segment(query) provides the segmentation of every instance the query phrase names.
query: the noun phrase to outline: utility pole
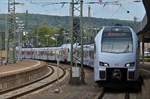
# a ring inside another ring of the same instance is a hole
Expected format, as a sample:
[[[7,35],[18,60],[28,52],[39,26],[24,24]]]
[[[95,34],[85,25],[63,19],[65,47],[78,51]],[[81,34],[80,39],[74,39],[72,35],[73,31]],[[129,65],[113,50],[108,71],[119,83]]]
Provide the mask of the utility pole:
[[[87,42],[85,43],[90,43],[91,41],[92,30],[92,26],[93,25],[89,24],[86,30],[87,30],[86,34],[87,33],[86,37],[87,35]],[[88,9],[88,22],[90,23],[92,21],[91,16],[91,6],[89,4]]]
[[[39,21],[37,17],[36,18],[36,29],[35,27],[36,35],[36,47],[39,47],[39,33],[38,33]]]
[[[71,5],[71,31],[70,29],[71,35],[70,34],[71,42],[71,66],[72,66],[70,74],[71,75],[70,78],[70,84],[76,84],[74,85],[83,84],[85,83],[84,78],[83,62],[83,29],[82,25],[83,9],[83,0],[72,0]],[[80,51],[79,51],[75,50],[78,48],[78,50],[79,50],[78,46],[79,42],[81,44],[80,49]],[[79,67],[78,65],[78,61],[81,65]],[[80,56],[81,57],[77,56],[79,52]]]
[[[8,0],[8,55],[7,53],[8,57],[8,63],[15,63],[16,62],[16,58],[15,60],[16,57],[15,55],[16,41],[16,37],[15,39],[16,35],[16,21],[15,6],[15,0]]]
[[[84,54],[83,47],[83,24],[81,23],[83,23],[82,19],[83,15],[83,0],[80,0],[80,27],[81,41],[81,82],[84,83],[85,83],[84,77],[85,77],[84,71],[83,68],[83,60],[84,62],[83,58]]]
[[[25,17],[25,29],[24,29],[26,33],[27,37],[28,38],[24,40],[27,42],[26,45],[28,46],[30,43],[30,38],[28,33],[27,35],[28,31],[28,10],[26,10]],[[26,41],[26,40],[27,40],[28,41]]]

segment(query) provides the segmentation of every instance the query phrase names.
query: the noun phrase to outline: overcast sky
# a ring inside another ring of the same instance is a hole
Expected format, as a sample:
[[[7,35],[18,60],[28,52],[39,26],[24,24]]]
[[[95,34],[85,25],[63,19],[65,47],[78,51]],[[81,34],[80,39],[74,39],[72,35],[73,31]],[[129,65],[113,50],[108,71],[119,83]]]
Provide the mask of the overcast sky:
[[[92,17],[103,18],[112,18],[126,20],[133,20],[134,16],[135,18],[136,16],[138,21],[142,20],[145,14],[145,10],[142,2],[136,3],[132,1],[135,1],[136,0],[103,0],[101,1],[105,2],[108,2],[117,1],[119,2],[117,3],[121,5],[106,5],[105,6],[102,4],[92,4],[94,5],[84,4],[84,6],[83,15],[86,16],[88,15],[88,6],[91,6],[91,13]],[[47,5],[49,4],[44,2],[48,2],[54,3],[63,2],[71,2],[71,0],[16,0],[16,2],[24,3],[24,5],[16,5],[16,12],[19,13],[24,13],[27,9],[29,13],[40,14],[52,15],[65,16],[69,16],[69,4],[61,5],[63,4],[59,4]],[[9,1],[5,0],[0,0],[0,13],[7,13],[8,9],[7,2]],[[84,0],[84,2],[91,2],[95,1],[96,2],[101,0],[88,0]],[[32,1],[33,2],[39,3],[38,4],[34,4],[30,2]],[[130,11],[129,12],[129,13],[126,12]],[[42,2],[44,3],[41,3]]]

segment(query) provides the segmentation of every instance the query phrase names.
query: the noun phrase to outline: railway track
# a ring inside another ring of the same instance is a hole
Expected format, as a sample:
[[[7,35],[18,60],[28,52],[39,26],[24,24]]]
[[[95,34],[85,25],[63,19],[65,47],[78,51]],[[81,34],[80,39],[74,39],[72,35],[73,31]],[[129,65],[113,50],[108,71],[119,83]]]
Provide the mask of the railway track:
[[[150,77],[150,67],[146,66],[144,66],[140,68],[140,72],[142,77],[144,78],[142,79],[149,79]]]
[[[52,65],[49,65],[49,68],[53,71],[41,79],[38,80],[26,85],[13,89],[6,91],[2,93],[0,93],[1,95],[0,94],[0,99],[16,99],[20,97],[24,96],[39,90],[47,86],[51,85],[64,77],[66,73],[66,70],[63,68],[59,66],[57,68],[56,65],[52,64],[54,65],[50,64]],[[59,76],[57,77],[56,78],[57,72],[59,72]]]
[[[103,87],[99,93],[98,93],[94,99],[103,99],[105,92],[104,88]]]
[[[102,88],[101,92],[97,93],[99,94],[93,99],[130,99],[130,93],[128,91],[126,92],[121,93],[117,92],[119,93],[109,92],[105,91],[105,88]]]
[[[121,93],[120,92],[116,93],[115,94],[112,90],[112,92],[107,92],[103,87],[102,89],[97,95],[94,99],[132,99],[134,97],[138,97],[138,93],[135,93],[129,90],[126,91]],[[145,78],[145,82],[148,77],[149,80],[150,76],[150,67],[146,66],[144,66],[139,69],[140,70],[142,74],[141,75],[144,80]],[[144,99],[146,98],[141,98]]]
[[[102,89],[97,95],[94,99],[133,99],[134,96],[134,98],[135,99],[135,97],[137,97],[139,93],[132,92],[132,90],[130,93],[130,89],[123,92],[114,92],[111,90],[112,91],[108,91],[109,89],[106,91],[103,87]],[[143,78],[144,80],[145,78],[146,77],[150,77],[149,74],[150,76],[150,67],[149,69],[145,68],[142,68],[139,70],[145,73],[144,76],[142,74]],[[144,99],[143,97],[142,99]],[[145,76],[146,75],[148,76]]]
[[[125,92],[125,94],[124,99],[130,99],[130,93],[129,92]]]

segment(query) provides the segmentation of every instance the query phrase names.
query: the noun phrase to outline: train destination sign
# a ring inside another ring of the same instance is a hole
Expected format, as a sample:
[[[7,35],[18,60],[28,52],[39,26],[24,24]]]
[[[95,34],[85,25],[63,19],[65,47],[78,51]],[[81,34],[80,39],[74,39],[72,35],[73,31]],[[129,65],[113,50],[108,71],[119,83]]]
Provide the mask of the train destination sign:
[[[114,37],[119,37],[117,36],[122,37],[123,36],[124,37],[125,36],[129,36],[129,33],[121,33],[117,32],[113,33],[114,32],[109,32],[105,34],[105,36]]]

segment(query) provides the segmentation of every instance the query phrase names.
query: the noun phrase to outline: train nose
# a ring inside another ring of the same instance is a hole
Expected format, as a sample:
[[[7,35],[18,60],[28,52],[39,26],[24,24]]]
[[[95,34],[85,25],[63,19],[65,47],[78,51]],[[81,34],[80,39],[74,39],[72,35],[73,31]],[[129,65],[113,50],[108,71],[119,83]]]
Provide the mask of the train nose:
[[[118,69],[114,69],[113,73],[112,74],[113,79],[116,79],[121,80],[121,71]]]

